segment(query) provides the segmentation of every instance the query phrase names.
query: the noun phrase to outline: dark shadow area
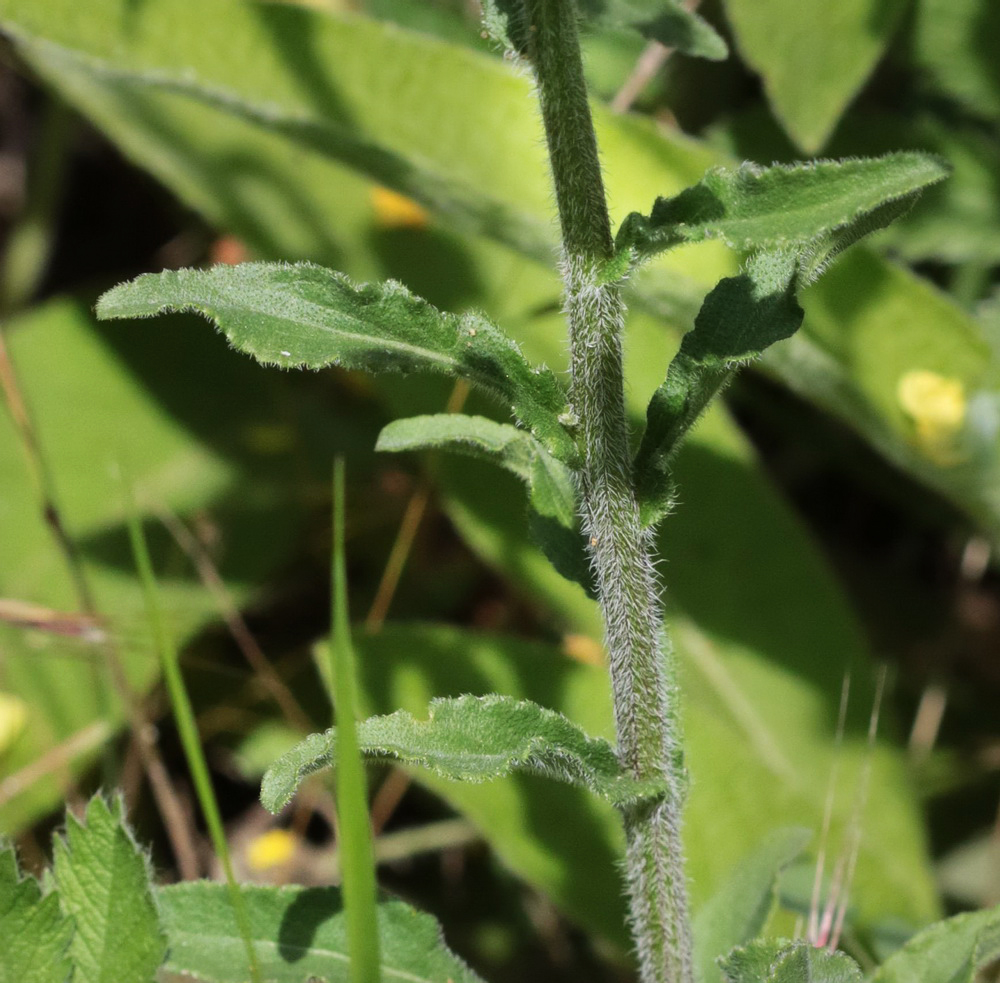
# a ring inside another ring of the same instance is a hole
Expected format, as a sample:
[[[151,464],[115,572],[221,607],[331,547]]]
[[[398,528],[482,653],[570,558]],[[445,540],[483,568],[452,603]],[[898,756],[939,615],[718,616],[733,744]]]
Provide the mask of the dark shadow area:
[[[387,276],[400,281],[413,292],[443,310],[457,312],[467,308],[483,295],[484,287],[476,269],[459,240],[443,230],[433,228],[375,227],[369,234],[369,244],[381,262]]]
[[[301,889],[284,912],[278,934],[278,950],[281,958],[287,963],[293,964],[306,956],[314,944],[316,933],[323,924],[343,911],[341,892],[335,887]],[[343,947],[346,951],[346,933]]]

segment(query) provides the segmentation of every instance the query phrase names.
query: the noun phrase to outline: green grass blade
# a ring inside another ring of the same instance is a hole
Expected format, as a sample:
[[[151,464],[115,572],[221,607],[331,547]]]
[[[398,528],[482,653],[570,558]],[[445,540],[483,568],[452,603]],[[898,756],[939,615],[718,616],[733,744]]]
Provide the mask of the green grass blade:
[[[145,538],[132,497],[128,495],[127,522],[132,551],[143,590],[151,630],[159,656],[176,723],[203,815],[225,875],[236,921],[245,947],[253,983],[263,983],[258,960],[253,944],[248,912],[234,875],[220,812],[201,745],[194,714],[184,683],[175,646],[166,626],[159,603],[157,584]]]
[[[352,983],[377,983],[381,980],[374,855],[368,810],[364,767],[358,744],[356,725],[356,679],[347,600],[344,534],[345,496],[343,459],[335,460],[333,479],[333,543],[331,576],[332,638],[327,650],[330,659],[328,677],[331,683],[331,701],[335,709],[339,738],[336,757],[336,797],[343,896],[346,914]]]

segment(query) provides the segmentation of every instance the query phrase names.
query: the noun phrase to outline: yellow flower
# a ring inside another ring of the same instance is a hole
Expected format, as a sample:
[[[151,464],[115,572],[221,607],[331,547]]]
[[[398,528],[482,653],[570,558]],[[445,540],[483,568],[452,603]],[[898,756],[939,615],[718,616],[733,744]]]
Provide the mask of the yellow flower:
[[[376,185],[371,192],[371,202],[379,225],[388,228],[425,228],[429,221],[428,214],[424,208],[411,199],[393,190]]]
[[[956,464],[960,457],[954,444],[966,420],[968,402],[962,380],[943,376],[927,370],[914,370],[902,375],[897,385],[897,398],[901,406],[913,421],[917,444],[927,457],[942,465]]]
[[[27,707],[23,700],[13,695],[0,692],[0,755],[8,750],[23,731],[27,720]]]
[[[295,852],[297,844],[297,837],[292,833],[283,829],[272,829],[255,838],[249,845],[247,852],[247,863],[254,870],[260,872],[282,866],[291,860]]]

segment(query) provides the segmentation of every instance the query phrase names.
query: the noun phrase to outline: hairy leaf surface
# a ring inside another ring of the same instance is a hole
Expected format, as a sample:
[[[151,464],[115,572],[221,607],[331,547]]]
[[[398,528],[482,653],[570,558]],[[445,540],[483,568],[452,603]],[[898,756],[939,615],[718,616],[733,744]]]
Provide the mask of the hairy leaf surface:
[[[909,940],[903,947],[888,958],[872,977],[872,983],[922,983],[926,981],[946,981],[950,983],[974,983],[978,972],[1000,957],[1000,906],[987,910],[961,914],[931,925]]]
[[[313,977],[331,983],[349,983],[352,979],[348,952],[346,919],[340,890],[331,888],[241,886],[255,948],[265,978],[272,983],[300,983]],[[244,983],[250,976],[246,952],[223,884],[200,881],[162,887],[156,892],[170,949],[166,965],[171,972],[193,976],[208,983]],[[377,906],[382,980],[386,983],[478,983],[479,977],[447,949],[435,919],[397,900],[382,899]]]
[[[238,266],[219,265],[207,270],[183,270],[143,275],[102,295],[96,308],[100,318],[147,317],[166,311],[197,311],[214,322],[234,346],[265,364],[316,369],[331,365],[371,372],[430,372],[462,378],[505,402],[551,451],[568,458],[575,456],[574,444],[556,417],[565,410],[565,396],[551,371],[531,368],[514,343],[484,316],[444,314],[394,281],[356,286],[345,276],[311,264],[244,263]]]
[[[13,847],[0,847],[0,967],[0,983],[64,983],[70,977],[71,967],[67,952],[73,930],[73,923],[61,912],[58,892],[52,891],[43,896],[40,886],[34,878],[20,875]]]
[[[367,757],[423,767],[439,776],[460,781],[483,782],[519,771],[538,774],[588,789],[618,806],[658,794],[664,786],[659,782],[638,782],[622,770],[613,747],[602,738],[591,738],[564,716],[529,702],[496,695],[431,700],[428,720],[420,721],[404,710],[363,721],[358,728],[359,745]],[[265,806],[275,813],[287,804],[303,778],[333,764],[336,744],[336,729],[310,736],[276,763],[265,776],[260,797]]]
[[[654,394],[647,408],[647,424],[635,462],[637,485],[645,524],[652,524],[664,516],[671,505],[672,489],[669,464],[683,436],[741,365],[760,355],[772,343],[791,336],[802,323],[803,312],[794,297],[799,265],[794,252],[761,253],[751,258],[740,276],[723,279],[708,295],[691,331],[685,335],[678,353],[671,363],[665,381]]]
[[[862,974],[856,962],[844,953],[831,953],[814,947],[806,941],[779,940],[758,940],[735,950],[720,962],[725,983],[862,983]]]
[[[461,414],[438,414],[392,421],[380,434],[375,450],[393,452],[430,448],[441,448],[489,461],[517,476],[528,487],[530,508],[529,527],[540,548],[563,576],[580,584],[592,597],[597,595],[580,525],[573,476],[568,468],[546,451],[540,442],[524,431],[483,417],[473,417]]]
[[[151,980],[165,955],[166,945],[152,893],[149,865],[125,824],[120,799],[110,804],[97,796],[88,805],[84,823],[68,813],[65,839],[55,840],[54,873],[63,912],[74,920],[75,930],[69,951],[75,966],[73,978],[81,983],[120,983],[125,980]]]
[[[645,37],[687,54],[714,60],[722,60],[728,55],[726,44],[710,24],[677,0],[577,0],[579,11],[585,21],[600,25],[632,27]],[[484,23],[490,34],[507,48],[523,55],[529,51],[530,27],[523,0],[484,0]]]
[[[902,152],[875,159],[824,161],[802,165],[777,165],[765,168],[747,163],[738,168],[714,168],[696,185],[671,198],[658,198],[648,216],[633,212],[623,222],[616,236],[616,256],[611,269],[622,269],[625,256],[635,263],[684,242],[721,239],[734,248],[745,250],[800,246],[815,254],[814,263],[820,263],[865,234],[882,227],[909,208],[921,190],[946,178],[949,168],[935,157],[915,152]]]
[[[749,857],[744,860],[698,913],[693,926],[695,950],[695,967],[703,983],[714,983],[719,974],[716,960],[752,940],[762,932],[775,903],[778,876],[784,868],[799,856],[812,834],[806,829],[786,829],[773,832]]]

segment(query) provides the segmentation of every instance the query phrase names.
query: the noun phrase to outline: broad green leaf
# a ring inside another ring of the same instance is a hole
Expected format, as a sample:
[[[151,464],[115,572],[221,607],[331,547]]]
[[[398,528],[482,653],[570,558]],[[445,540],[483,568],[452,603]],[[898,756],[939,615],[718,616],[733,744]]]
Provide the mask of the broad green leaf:
[[[978,115],[994,122],[1000,115],[1000,79],[996,67],[1000,60],[1000,8],[990,0],[918,0],[914,4],[913,50],[914,58],[934,88],[959,101]]]
[[[331,447],[350,447],[361,468],[380,424],[374,413],[353,412],[335,432],[327,399],[289,386],[287,375],[268,376],[247,360],[234,359],[225,342],[194,317],[176,320],[169,335],[152,336],[127,323],[97,325],[90,312],[92,298],[51,302],[6,322],[7,343],[56,484],[63,522],[77,544],[102,617],[98,632],[111,640],[137,693],[156,679],[157,667],[121,521],[121,486],[115,470],[120,463],[135,477],[141,500],[187,519],[194,511],[209,518],[228,544],[217,563],[236,604],[289,551],[306,515],[296,468],[326,472]],[[65,779],[90,766],[125,716],[105,669],[102,643],[0,623],[0,689],[21,699],[26,709],[23,735],[5,752],[0,780],[0,831],[18,831],[63,799]],[[7,413],[0,411],[0,595],[74,614],[80,604],[40,507],[18,434]],[[156,517],[147,518],[157,570],[165,572],[161,593],[173,628],[183,643],[216,614],[216,603]],[[293,433],[300,425],[304,434],[323,435],[314,465],[301,456]],[[57,744],[67,771],[31,767]]]
[[[773,343],[791,336],[801,324],[803,313],[794,296],[799,265],[794,252],[762,252],[751,258],[741,276],[723,279],[707,297],[691,331],[683,339],[680,350],[671,363],[664,383],[654,394],[647,409],[647,425],[634,465],[644,522],[653,525],[669,511],[673,493],[669,464],[682,438],[740,365],[758,356]]]
[[[576,454],[572,440],[557,419],[567,400],[551,371],[530,368],[515,344],[483,316],[468,314],[459,316],[441,313],[397,283],[353,285],[347,277],[310,264],[245,263],[235,267],[222,265],[206,270],[184,270],[144,275],[103,294],[96,308],[100,319],[146,317],[168,311],[197,311],[215,323],[233,345],[264,364],[315,369],[331,365],[371,372],[433,372],[463,379],[502,400],[556,456],[571,460]]]
[[[581,585],[592,596],[597,596],[579,522],[573,476],[569,469],[550,455],[538,441],[522,430],[482,417],[472,417],[461,414],[439,414],[393,421],[384,428],[376,445],[376,451],[395,452],[427,448],[444,448],[492,462],[516,476],[528,486],[530,507],[529,528],[542,550],[560,573]]]
[[[714,60],[724,59],[728,54],[725,43],[711,25],[677,0],[577,0],[579,11],[584,20],[600,25],[632,27],[645,37],[687,54]],[[528,53],[531,27],[523,0],[484,0],[484,24],[490,35],[509,49],[523,55]]]
[[[73,922],[62,914],[58,893],[52,890],[44,896],[35,878],[20,875],[13,847],[0,845],[0,974],[0,983],[65,983],[70,977],[72,965],[67,957],[67,951],[73,932]]]
[[[805,165],[775,165],[766,168],[745,164],[737,169],[715,168],[696,185],[671,198],[658,198],[648,217],[634,212],[625,219],[616,236],[616,256],[608,272],[633,264],[679,244],[717,238],[740,250],[803,247],[810,259],[808,274],[859,237],[882,227],[907,210],[922,190],[946,178],[949,170],[944,163],[923,153],[905,152],[867,160],[822,161]]]
[[[787,829],[774,832],[749,856],[738,866],[731,876],[700,910],[693,926],[695,949],[695,968],[702,983],[716,983],[720,976],[717,961],[736,947],[744,945],[762,933],[775,903],[777,880],[783,869],[800,855],[811,837],[811,831],[802,829]]]
[[[209,221],[235,230],[268,256],[329,260],[343,229],[371,236],[366,187],[308,147],[273,132],[275,121],[334,119],[355,148],[338,158],[374,174],[384,150],[425,174],[484,189],[524,217],[551,244],[551,198],[537,117],[524,111],[531,86],[499,63],[362,20],[271,8],[266,23],[255,6],[219,1],[197,11],[196,46],[176,45],[176,23],[195,13],[187,2],[96,0],[85,10],[67,0],[56,17],[43,16],[35,0],[8,0],[1,21],[20,30],[18,50],[47,80]],[[709,893],[769,828],[791,821],[819,826],[843,657],[865,651],[857,625],[802,529],[757,470],[748,449],[720,413],[709,413],[678,455],[676,469],[686,499],[704,506],[678,510],[663,548],[684,661],[692,769],[707,778],[692,787],[687,833],[695,899]],[[435,783],[437,791],[475,820],[503,859],[582,922],[624,941],[613,854],[618,825],[612,809],[576,790],[526,777],[482,785]],[[508,576],[533,604],[546,604],[566,631],[600,638],[595,607],[552,570],[525,538],[523,506],[516,483],[467,461],[455,468],[445,459],[438,474],[450,514],[469,544]],[[410,639],[383,650],[377,665],[390,681],[371,683],[382,713],[402,705],[419,714],[433,695],[500,690],[565,709],[559,675],[532,683],[546,652],[503,642],[510,661],[495,656],[499,642],[421,644],[410,659]],[[889,910],[916,921],[933,916],[935,901],[912,795],[895,755],[880,749],[855,894],[864,918]],[[693,141],[670,137],[635,118],[614,118],[597,107],[596,117],[609,191],[618,217],[695,183],[719,156]],[[561,365],[563,343],[554,318],[530,319],[527,312],[558,301],[558,282],[477,243],[475,276],[533,359]],[[943,315],[939,298],[866,253],[848,261],[852,305],[836,311],[841,329],[850,333],[873,300],[924,312],[919,328],[952,348],[955,358],[981,358],[958,311]],[[736,268],[717,242],[669,254],[670,274],[651,267],[633,280],[633,295],[681,331],[710,285]],[[630,323],[630,407],[637,420],[663,377],[675,337],[639,314]],[[258,124],[179,90],[192,79],[258,109]],[[592,714],[608,715],[606,690],[573,696],[576,721],[598,733]],[[71,69],[30,38],[40,34],[95,59]],[[849,403],[848,420],[863,433],[884,403]],[[315,53],[316,85],[301,80],[302,57],[282,58],[286,51]],[[850,365],[836,352],[836,382],[854,396]],[[495,123],[489,142],[467,140],[481,124],[484,105]],[[395,383],[381,388],[386,402],[413,414]],[[872,354],[884,355],[901,335],[891,322]],[[383,275],[378,267],[348,268],[359,278]],[[586,834],[566,835],[586,815]],[[577,682],[592,670],[570,666]],[[473,651],[476,668],[466,667],[463,653]],[[396,188],[414,171],[400,167]],[[172,78],[173,92],[151,85]],[[132,82],[113,73],[132,70]]]
[[[405,710],[363,721],[357,728],[361,752],[368,758],[422,767],[440,777],[457,781],[484,782],[522,771],[585,788],[619,807],[662,793],[663,783],[636,781],[623,770],[613,747],[605,739],[589,737],[565,716],[527,701],[520,701],[500,695],[431,700],[427,720],[418,720]],[[338,732],[334,729],[308,737],[276,763],[265,776],[260,794],[263,804],[274,813],[285,807],[304,778],[335,763]]]
[[[725,0],[724,7],[735,36],[735,45],[752,69],[761,74],[771,107],[789,135],[801,149],[810,154],[821,149],[845,109],[861,88],[891,39],[906,0],[843,0],[837,4],[820,0]]]
[[[832,953],[814,947],[806,941],[792,942],[785,940],[761,940],[735,950],[720,962],[725,983],[862,983],[862,973],[856,962],[843,953]]]
[[[251,921],[255,948],[268,983],[299,983],[314,978],[330,983],[352,983],[345,918],[340,891],[336,888],[274,887],[241,887]],[[246,953],[225,893],[225,885],[203,881],[162,887],[156,893],[170,949],[165,968],[175,973],[193,976],[207,983],[244,983],[249,977]],[[378,917],[382,980],[404,983],[476,983],[480,978],[446,948],[437,921],[400,901],[384,899],[378,903]]]
[[[124,980],[150,980],[166,954],[166,944],[152,892],[150,865],[125,824],[121,799],[109,804],[97,796],[88,805],[83,823],[69,813],[65,836],[55,841],[53,870],[63,912],[73,919],[75,929],[69,952],[74,964],[73,980],[83,983],[120,983]]]
[[[922,983],[927,980],[936,983],[975,983],[978,972],[1000,958],[1000,906],[988,910],[961,914],[929,926],[912,938],[900,949],[888,958],[872,977],[872,983]]]

